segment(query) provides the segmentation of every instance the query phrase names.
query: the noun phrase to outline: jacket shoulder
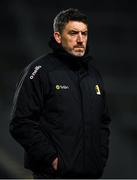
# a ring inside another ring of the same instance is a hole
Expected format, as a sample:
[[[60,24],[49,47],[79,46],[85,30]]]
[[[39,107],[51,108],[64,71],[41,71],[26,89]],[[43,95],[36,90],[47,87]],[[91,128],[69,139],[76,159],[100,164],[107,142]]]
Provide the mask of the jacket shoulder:
[[[58,60],[57,62],[57,58],[51,53],[47,54],[45,56],[45,54],[39,57],[34,60],[24,68],[28,70],[26,71],[30,71],[32,69],[39,67],[40,67],[42,72],[42,70],[48,72],[55,70],[59,65],[60,67]]]

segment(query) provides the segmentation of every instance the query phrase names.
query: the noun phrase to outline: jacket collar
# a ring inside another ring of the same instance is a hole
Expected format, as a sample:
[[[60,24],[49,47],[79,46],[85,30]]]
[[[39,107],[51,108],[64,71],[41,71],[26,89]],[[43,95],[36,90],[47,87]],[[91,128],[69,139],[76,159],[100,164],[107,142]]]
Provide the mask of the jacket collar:
[[[88,67],[89,61],[93,60],[92,59],[91,55],[90,57],[89,54],[88,45],[86,51],[84,55],[85,56],[80,57],[74,56],[65,51],[65,50],[61,45],[57,43],[53,36],[50,39],[49,43],[49,47],[53,50],[53,54],[57,57],[58,57],[59,61],[60,59],[61,61],[69,66],[72,66],[70,67],[74,69],[78,69],[82,67],[83,67],[87,69]]]

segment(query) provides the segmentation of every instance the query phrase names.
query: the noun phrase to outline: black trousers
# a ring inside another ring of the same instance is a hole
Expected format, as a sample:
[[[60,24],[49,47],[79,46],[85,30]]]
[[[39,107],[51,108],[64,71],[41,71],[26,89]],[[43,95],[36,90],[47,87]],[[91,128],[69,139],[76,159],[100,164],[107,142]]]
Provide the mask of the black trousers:
[[[102,174],[102,173],[91,175],[92,174],[88,175],[83,175],[85,174],[81,175],[78,175],[74,174],[76,175],[72,174],[68,174],[64,176],[59,174],[59,172],[52,169],[51,170],[50,172],[43,172],[41,173],[37,172],[33,172],[33,178],[36,179],[97,179],[101,178]]]
[[[95,179],[99,179],[100,177],[101,176],[96,176],[88,177],[90,176],[87,177],[83,176],[79,177],[81,176],[76,177],[74,176],[75,177],[71,176],[69,178],[69,176],[66,178],[67,177],[64,178],[54,174],[53,175],[51,174],[37,174],[33,173],[33,179]]]
[[[58,177],[60,176],[56,173],[50,174],[46,173],[48,174],[44,173],[33,173],[33,179],[61,179],[61,177]]]

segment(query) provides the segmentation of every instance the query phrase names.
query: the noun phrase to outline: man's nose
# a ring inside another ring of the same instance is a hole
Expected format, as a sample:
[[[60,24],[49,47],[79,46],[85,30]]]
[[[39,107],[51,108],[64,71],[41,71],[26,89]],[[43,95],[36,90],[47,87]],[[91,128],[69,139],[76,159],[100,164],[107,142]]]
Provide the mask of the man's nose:
[[[78,43],[82,43],[83,42],[83,38],[81,33],[79,33],[77,37],[77,41]]]

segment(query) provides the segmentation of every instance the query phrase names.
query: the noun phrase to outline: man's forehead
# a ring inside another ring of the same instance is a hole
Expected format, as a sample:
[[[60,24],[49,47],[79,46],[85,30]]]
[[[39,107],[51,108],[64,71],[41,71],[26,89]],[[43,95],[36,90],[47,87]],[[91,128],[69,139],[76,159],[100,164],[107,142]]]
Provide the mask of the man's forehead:
[[[70,21],[66,24],[65,29],[68,30],[81,31],[87,31],[88,29],[87,25],[84,23],[80,21]]]

